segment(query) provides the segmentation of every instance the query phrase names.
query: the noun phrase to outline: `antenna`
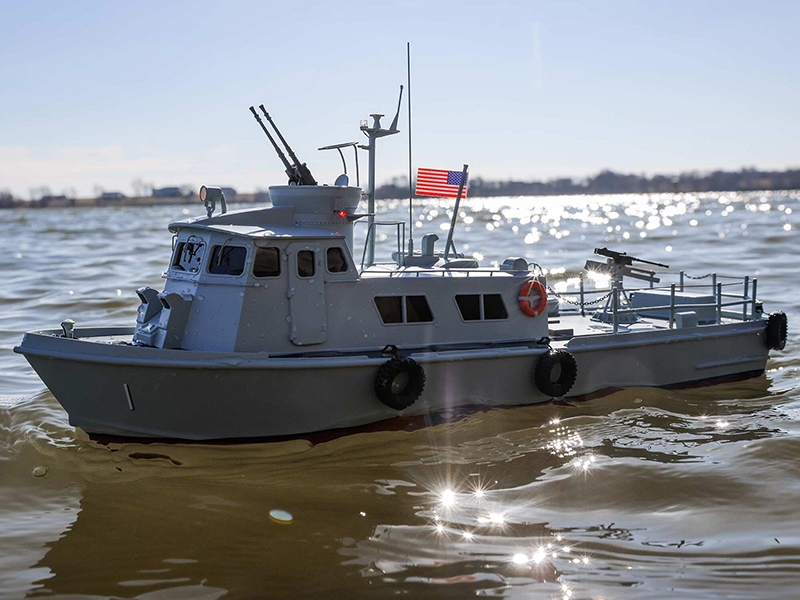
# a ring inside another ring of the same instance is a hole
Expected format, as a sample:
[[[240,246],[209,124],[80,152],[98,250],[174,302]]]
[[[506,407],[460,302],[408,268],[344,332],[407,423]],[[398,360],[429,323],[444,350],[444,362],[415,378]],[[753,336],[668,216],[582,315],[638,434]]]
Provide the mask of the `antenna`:
[[[285,171],[289,177],[290,183],[299,183],[297,172],[288,161],[286,157],[269,132],[253,106],[250,106],[249,109],[272,144],[279,158],[285,166]]]
[[[271,117],[262,104],[259,107],[285,147],[294,164],[293,165],[297,172],[299,179],[298,183],[301,185],[317,185],[310,171],[307,167],[305,163],[301,163],[278,129]]]
[[[389,130],[393,132],[399,131],[397,129],[398,120],[400,111],[403,92],[403,86],[401,83],[400,88],[400,92],[398,101],[398,105],[397,109],[396,114],[390,126]]]
[[[412,132],[411,109],[411,87],[410,83],[411,77],[410,54],[410,42],[407,42],[407,74],[408,96],[408,164],[409,174],[408,178],[409,192],[409,232],[408,255],[413,256],[414,249],[413,240],[413,204],[412,181]]]

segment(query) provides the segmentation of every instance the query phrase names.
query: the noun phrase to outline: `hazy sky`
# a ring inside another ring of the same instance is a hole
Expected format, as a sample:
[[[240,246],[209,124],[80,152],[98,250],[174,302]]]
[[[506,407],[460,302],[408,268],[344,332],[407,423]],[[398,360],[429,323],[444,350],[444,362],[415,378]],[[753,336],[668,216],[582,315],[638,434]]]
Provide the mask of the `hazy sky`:
[[[459,169],[467,162],[474,177],[534,179],[593,174],[602,169],[646,173],[743,167],[780,168],[800,166],[799,2],[565,0],[513,2],[281,2],[23,2],[0,0],[0,188],[28,198],[30,187],[48,185],[55,194],[74,187],[80,195],[91,195],[94,186],[131,193],[131,181],[138,177],[158,185],[231,185],[243,191],[285,182],[281,166],[247,108],[263,102],[301,159],[307,162],[319,181],[332,182],[341,169],[338,154],[317,152],[320,145],[364,139],[357,126],[370,112],[385,112],[387,125],[395,111],[399,86],[406,78],[406,41],[411,42],[415,166]],[[402,134],[379,141],[378,182],[407,173],[407,123],[405,106],[400,119]]]

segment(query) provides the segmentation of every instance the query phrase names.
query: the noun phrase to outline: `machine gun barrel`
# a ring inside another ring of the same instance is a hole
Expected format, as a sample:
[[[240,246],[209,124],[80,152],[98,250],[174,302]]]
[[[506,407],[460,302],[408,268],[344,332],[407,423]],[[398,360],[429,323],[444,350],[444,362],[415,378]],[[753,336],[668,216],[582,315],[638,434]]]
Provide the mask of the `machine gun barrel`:
[[[253,106],[250,106],[249,109],[272,144],[280,160],[281,160],[285,167],[286,172],[292,182],[299,183],[299,180],[296,171],[288,161],[285,155],[274,139],[271,135]]]
[[[631,265],[633,261],[669,269],[669,265],[651,261],[632,256],[627,255],[627,253],[614,251],[604,247],[605,248],[595,248],[594,253],[603,256],[611,258],[615,264]]]
[[[294,164],[293,165],[300,179],[299,184],[304,185],[318,185],[305,163],[301,163],[278,129],[273,120],[262,103],[259,107],[277,134],[280,140],[285,147]]]

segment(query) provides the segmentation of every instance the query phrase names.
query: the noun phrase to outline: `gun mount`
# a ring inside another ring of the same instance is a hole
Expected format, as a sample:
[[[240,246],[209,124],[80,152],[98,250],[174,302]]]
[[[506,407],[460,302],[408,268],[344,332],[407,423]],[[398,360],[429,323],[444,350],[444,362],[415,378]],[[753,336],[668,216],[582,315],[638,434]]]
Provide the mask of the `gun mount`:
[[[263,104],[258,106],[276,133],[281,142],[284,146],[293,162],[293,167],[297,175],[298,181],[298,185],[317,185],[316,181],[305,163],[301,163],[298,158],[284,138],[271,117],[265,108]]]
[[[285,171],[289,178],[289,184],[300,185],[318,185],[305,163],[301,163],[276,126],[262,104],[260,108],[275,131],[283,145],[285,146],[293,162],[291,164],[277,143],[270,133],[253,106],[250,106],[249,109],[259,124],[275,150],[279,158],[285,167]]]
[[[610,250],[606,248],[595,248],[595,254],[606,257],[607,261],[603,263],[587,259],[584,269],[609,274],[621,290],[624,276],[649,282],[652,284],[661,282],[654,271],[632,266],[633,261],[669,269],[668,265],[651,261],[628,255],[627,253]]]
[[[605,248],[595,248],[594,253],[601,256],[604,256],[611,259],[614,264],[625,265],[630,265],[634,262],[639,262],[644,264],[648,264],[664,268],[669,268],[669,265],[667,265],[631,256],[624,252],[617,252],[604,247]]]
[[[612,280],[612,288],[620,293],[619,302],[624,306],[628,306],[630,302],[623,285],[624,276],[648,282],[652,285],[660,282],[660,278],[656,276],[655,271],[632,266],[634,262],[650,265],[662,268],[669,268],[668,265],[631,256],[624,252],[615,251],[605,248],[595,248],[594,253],[607,259],[605,263],[591,260],[587,260],[584,268],[589,271],[599,272],[609,275]],[[605,306],[594,314],[593,319],[605,322],[611,322],[613,310],[610,297]],[[639,318],[634,314],[629,314],[624,317],[626,322],[631,323],[636,322]]]

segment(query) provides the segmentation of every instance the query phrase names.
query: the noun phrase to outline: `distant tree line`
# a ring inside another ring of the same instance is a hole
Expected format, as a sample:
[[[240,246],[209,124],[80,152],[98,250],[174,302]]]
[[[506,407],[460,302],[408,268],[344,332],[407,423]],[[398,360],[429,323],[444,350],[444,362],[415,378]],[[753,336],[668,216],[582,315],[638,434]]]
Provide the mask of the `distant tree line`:
[[[744,168],[738,171],[688,172],[676,176],[664,175],[651,176],[619,173],[609,170],[605,170],[594,176],[582,179],[558,178],[545,181],[494,181],[476,177],[469,179],[469,197],[601,194],[691,192],[710,192],[800,189],[800,168],[781,171],[764,171],[753,168]],[[48,187],[30,189],[31,200],[27,201],[16,197],[7,189],[0,189],[0,209],[28,205],[57,205],[68,206],[75,205],[76,191],[71,187],[61,195],[52,195]],[[154,190],[153,185],[138,179],[133,182],[134,191],[137,197],[156,195],[193,196],[195,187],[188,185]],[[402,175],[376,188],[376,197],[383,199],[396,199],[408,197],[408,178]],[[111,200],[124,195],[117,193],[104,193],[101,187],[95,185],[95,192],[101,200]],[[265,190],[258,190],[254,196],[255,201],[266,201],[268,196]],[[227,195],[233,196],[236,192],[230,188],[224,188]]]
[[[469,180],[469,197],[599,194],[648,193],[777,190],[800,189],[800,169],[781,171],[764,171],[753,168],[744,168],[739,171],[715,171],[710,173],[688,172],[676,176],[664,175],[651,176],[619,173],[607,169],[594,176],[582,179],[560,178],[543,181],[492,181],[476,177]],[[408,178],[403,175],[376,189],[376,197],[385,199],[408,198]]]

